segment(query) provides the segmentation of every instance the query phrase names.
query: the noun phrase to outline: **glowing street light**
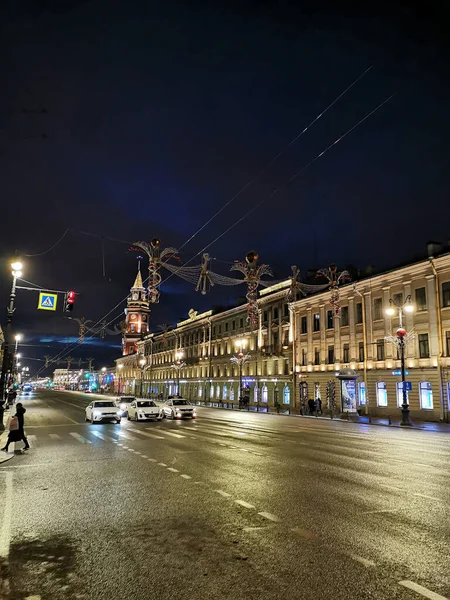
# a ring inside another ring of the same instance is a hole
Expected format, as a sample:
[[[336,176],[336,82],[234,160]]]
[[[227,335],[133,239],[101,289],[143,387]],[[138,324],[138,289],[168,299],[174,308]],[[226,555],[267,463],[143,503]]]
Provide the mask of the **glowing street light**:
[[[16,261],[11,264],[12,284],[9,300],[9,304],[7,308],[7,320],[4,332],[3,359],[0,380],[0,398],[4,399],[5,384],[6,386],[8,369],[11,362],[10,358],[9,345],[12,342],[11,329],[12,318],[15,310],[14,306],[16,293],[16,285],[17,279],[22,277],[23,271],[23,265],[20,261]]]
[[[179,395],[180,387],[180,372],[182,368],[186,366],[186,364],[182,359],[184,355],[183,351],[181,350],[180,350],[175,353],[175,362],[170,366],[176,370],[177,376],[177,380],[176,395]]]

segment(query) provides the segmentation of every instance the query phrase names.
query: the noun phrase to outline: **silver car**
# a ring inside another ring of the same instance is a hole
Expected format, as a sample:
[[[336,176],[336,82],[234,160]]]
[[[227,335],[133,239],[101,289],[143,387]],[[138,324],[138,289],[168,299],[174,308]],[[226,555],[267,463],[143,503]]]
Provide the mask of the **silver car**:
[[[163,417],[163,411],[161,407],[157,405],[154,401],[150,400],[133,400],[128,407],[128,412],[127,416],[128,420],[134,419],[135,421],[146,420],[156,420],[161,421]]]
[[[196,419],[196,407],[187,400],[180,398],[174,398],[167,401],[163,408],[165,416],[174,419],[178,419],[187,418]]]

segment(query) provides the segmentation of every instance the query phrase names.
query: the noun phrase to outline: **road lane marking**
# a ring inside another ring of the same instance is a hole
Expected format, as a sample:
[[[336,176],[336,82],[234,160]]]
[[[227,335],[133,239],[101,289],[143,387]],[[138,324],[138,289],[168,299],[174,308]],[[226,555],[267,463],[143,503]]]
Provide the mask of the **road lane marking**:
[[[106,441],[106,439],[104,435],[96,431],[92,431],[91,433],[97,437],[103,440],[104,441]],[[111,439],[113,438],[108,438]]]
[[[414,493],[413,495],[417,497],[419,497],[432,500],[439,502],[442,502],[442,500],[438,498],[423,494],[419,493]]]
[[[156,463],[154,462],[157,462],[157,460],[153,458],[148,458],[148,461]]]
[[[148,455],[142,454],[142,457],[146,459],[150,458],[147,456]]]
[[[399,508],[394,508],[396,509],[382,509],[370,511],[363,512],[362,514],[368,514],[366,515],[372,514],[376,514],[391,513],[398,512]]]
[[[117,434],[119,437],[123,437],[123,438],[131,440],[135,440],[135,441],[139,439],[134,436],[132,436],[128,434],[123,433],[122,431],[118,431]]]
[[[420,585],[408,580],[404,580],[399,582],[399,584],[406,588],[411,590],[431,600],[448,600],[448,599],[438,594],[427,589]]]
[[[49,436],[51,439],[60,440],[61,438],[61,436],[57,434],[49,434]]]
[[[259,512],[258,514],[263,517],[274,522],[281,522],[281,519],[275,515],[267,512]]]
[[[180,477],[181,477],[188,480],[188,479],[192,479],[192,477],[186,474],[181,474]]]
[[[169,436],[176,438],[184,438],[187,436],[185,435],[184,435],[167,431],[160,428],[158,428],[158,430],[161,434]]]
[[[172,472],[175,473],[179,473],[179,470],[178,470],[174,468],[169,467],[167,470]]]
[[[231,497],[231,494],[228,493],[222,490],[216,489],[217,490],[213,490],[213,491],[226,498]],[[197,482],[200,483],[202,482]]]
[[[248,526],[250,527],[244,527],[243,530],[245,532],[249,532],[259,530],[266,529],[269,527],[265,526],[261,526],[255,527]]]
[[[135,451],[136,454],[140,455],[143,454],[139,451]]]
[[[348,556],[354,560],[358,562],[367,568],[376,566],[376,563],[370,560],[355,554],[349,554]]]
[[[31,596],[27,596],[24,600],[41,600],[41,596],[39,595],[35,595]]]
[[[297,527],[291,529],[293,532],[307,539],[313,540],[317,540],[317,536],[311,532],[307,530]]]
[[[73,437],[78,441],[83,444],[92,444],[92,442],[79,434],[75,432],[70,432],[69,435]]]
[[[3,504],[3,520],[0,531],[0,558],[7,558],[9,554],[11,535],[12,506],[13,486],[13,472],[4,471],[5,479],[4,487],[5,491],[5,500]]]
[[[136,451],[134,449],[130,448],[127,449],[127,450],[134,453]]]
[[[166,467],[168,466],[164,463],[160,462],[158,463],[157,464],[157,465],[162,467]]]
[[[130,430],[134,432],[135,432],[147,437],[155,439],[164,439],[164,437],[153,434],[148,433],[143,431],[132,429]],[[138,438],[133,438],[136,439],[140,439]]]
[[[235,500],[235,503],[248,509],[254,509],[255,507],[255,506],[245,501],[241,500]]]

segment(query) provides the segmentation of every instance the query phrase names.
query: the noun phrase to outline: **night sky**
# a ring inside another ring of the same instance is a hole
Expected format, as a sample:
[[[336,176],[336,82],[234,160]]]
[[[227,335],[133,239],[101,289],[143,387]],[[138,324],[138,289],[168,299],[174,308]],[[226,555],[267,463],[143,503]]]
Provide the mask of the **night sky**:
[[[449,240],[450,158],[448,8],[429,1],[425,13],[407,3],[372,3],[232,2],[176,2],[77,0],[6,0],[0,9],[0,66],[1,80],[0,109],[1,253],[0,300],[5,307],[10,283],[9,262],[16,249],[25,260],[24,278],[40,286],[80,292],[72,316],[97,320],[125,298],[136,273],[136,253],[127,251],[132,241],[160,236],[163,246],[180,246],[251,180],[255,182],[181,250],[182,259],[187,262],[260,201],[262,206],[209,248],[216,270],[226,275],[231,263],[253,249],[274,268],[275,280],[287,277],[292,263],[304,270],[329,264],[388,267],[424,254],[427,240]],[[24,333],[28,346],[21,351],[29,357],[55,356],[77,333],[77,326],[62,313],[37,312],[37,293],[19,291],[13,329]],[[185,318],[190,307],[200,310],[233,303],[244,288],[222,288],[203,298],[188,285],[172,277],[163,287],[161,303],[152,309],[151,327]],[[76,359],[95,355],[98,368],[119,354],[120,337],[109,337],[69,350]],[[371,65],[371,70],[314,125],[261,174],[263,167],[292,141],[294,137]],[[288,179],[393,93],[392,99],[287,186]],[[44,253],[70,228],[60,245],[40,256],[24,257]],[[105,246],[105,277],[102,264],[101,235]],[[108,318],[123,315],[123,303]],[[34,369],[42,362],[25,362]],[[280,186],[280,192],[270,199],[271,192]]]

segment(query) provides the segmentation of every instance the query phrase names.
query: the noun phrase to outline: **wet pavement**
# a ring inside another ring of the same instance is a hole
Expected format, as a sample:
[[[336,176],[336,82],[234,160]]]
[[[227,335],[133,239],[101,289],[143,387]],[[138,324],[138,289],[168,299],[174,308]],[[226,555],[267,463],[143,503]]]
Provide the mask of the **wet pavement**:
[[[156,598],[277,599],[281,596],[297,599],[409,599],[427,597],[436,600],[450,597],[450,519],[446,510],[450,497],[448,482],[450,447],[446,434],[336,422],[199,408],[197,421],[128,422],[92,425],[84,422],[84,409],[91,397],[61,392],[39,392],[26,401],[25,428],[32,447],[29,453],[17,455],[0,467],[0,552],[3,595],[6,599]]]

